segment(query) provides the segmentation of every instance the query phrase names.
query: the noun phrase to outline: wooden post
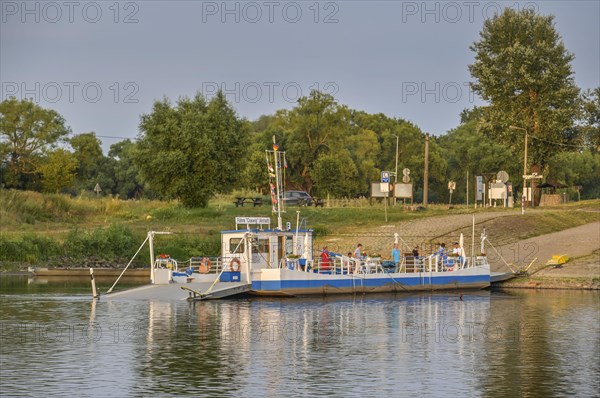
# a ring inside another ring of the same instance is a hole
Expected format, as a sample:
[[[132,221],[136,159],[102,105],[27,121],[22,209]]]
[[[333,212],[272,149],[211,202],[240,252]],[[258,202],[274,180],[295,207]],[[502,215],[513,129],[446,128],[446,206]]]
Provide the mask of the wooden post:
[[[423,202],[423,206],[427,208],[428,202],[428,163],[429,141],[429,133],[426,133],[425,138],[425,150],[424,171],[424,181]]]
[[[93,270],[93,268],[90,268],[91,281],[93,297],[94,299],[98,297],[95,281]]]
[[[468,209],[469,205],[469,199],[468,201],[469,195],[469,171],[467,170],[466,187],[466,206]]]

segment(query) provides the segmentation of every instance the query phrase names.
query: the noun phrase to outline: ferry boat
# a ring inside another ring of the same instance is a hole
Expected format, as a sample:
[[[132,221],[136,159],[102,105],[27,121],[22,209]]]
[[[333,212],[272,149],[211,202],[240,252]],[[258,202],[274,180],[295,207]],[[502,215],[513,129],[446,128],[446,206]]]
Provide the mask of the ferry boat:
[[[274,145],[273,151],[267,151],[267,166],[269,170],[273,212],[277,217],[277,226],[271,226],[271,217],[235,217],[235,229],[221,232],[221,256],[213,258],[205,257],[192,258],[182,264],[166,255],[155,258],[153,239],[164,232],[149,232],[146,240],[150,242],[151,270],[151,286],[172,286],[164,289],[157,295],[172,298],[181,296],[193,299],[221,298],[244,293],[256,295],[283,296],[344,294],[463,289],[481,289],[490,286],[490,266],[485,255],[465,257],[461,239],[461,256],[451,258],[440,251],[424,257],[403,256],[399,262],[384,261],[380,258],[372,258],[360,256],[351,257],[335,253],[314,257],[314,232],[300,221],[298,212],[295,229],[288,222],[284,228],[281,215],[284,211],[283,195],[285,154]],[[142,297],[151,298],[153,294],[150,289],[137,289]],[[129,297],[141,297],[133,292]],[[398,245],[398,234],[393,238]]]

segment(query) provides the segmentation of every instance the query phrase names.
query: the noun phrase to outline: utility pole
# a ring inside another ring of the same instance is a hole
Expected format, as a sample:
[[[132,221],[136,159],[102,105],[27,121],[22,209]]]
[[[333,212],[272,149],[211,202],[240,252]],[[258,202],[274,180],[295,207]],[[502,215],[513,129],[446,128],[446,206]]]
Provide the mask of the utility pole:
[[[522,199],[521,214],[525,214],[525,204],[527,200],[526,189],[527,162],[528,137],[527,129],[511,125],[509,128],[513,130],[522,130],[525,132],[524,151],[524,156],[523,187],[523,192]],[[533,192],[531,192],[532,202],[533,200]]]
[[[466,206],[468,209],[469,205],[469,199],[468,201],[469,195],[469,171],[467,170],[466,187]]]
[[[394,191],[395,193],[395,186],[397,185],[398,179],[398,148],[399,138],[396,134],[396,152],[395,176],[395,180]],[[394,194],[394,206],[396,205],[397,199]]]
[[[425,133],[425,148],[424,181],[423,202],[423,207],[427,207],[428,203],[428,176],[429,172],[428,171],[428,163],[429,141],[429,133]]]

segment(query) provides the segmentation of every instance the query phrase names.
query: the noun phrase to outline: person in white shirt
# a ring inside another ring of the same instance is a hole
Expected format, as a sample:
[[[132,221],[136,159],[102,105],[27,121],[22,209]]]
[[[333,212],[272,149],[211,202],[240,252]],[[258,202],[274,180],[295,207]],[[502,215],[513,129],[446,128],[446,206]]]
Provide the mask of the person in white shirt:
[[[463,264],[463,258],[464,260],[463,252],[458,242],[454,242],[454,247],[452,251],[452,252],[457,258],[458,263],[462,266]]]

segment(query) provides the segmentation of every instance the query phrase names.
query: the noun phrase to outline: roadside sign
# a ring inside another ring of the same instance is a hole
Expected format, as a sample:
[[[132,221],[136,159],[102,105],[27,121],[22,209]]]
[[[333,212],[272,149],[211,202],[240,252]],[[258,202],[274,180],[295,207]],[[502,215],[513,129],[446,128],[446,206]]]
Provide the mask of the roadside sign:
[[[410,177],[407,175],[403,175],[402,180],[403,183],[409,183],[410,181]]]
[[[389,197],[389,193],[387,192],[382,192],[380,187],[384,184],[382,183],[376,182],[372,182],[371,185],[371,197]]]
[[[394,189],[394,196],[397,198],[411,198],[412,200],[413,194],[413,188],[412,184],[395,184]]]
[[[498,172],[497,175],[497,179],[504,183],[508,182],[509,178],[509,176],[507,172],[502,170],[503,171]]]
[[[382,182],[381,184],[380,182],[380,189],[381,193],[386,193],[386,194],[390,192],[390,185],[391,184]]]
[[[483,193],[484,189],[483,182],[483,176],[476,176],[476,200],[481,201],[483,200]]]
[[[388,171],[382,171],[381,174],[381,183],[389,183],[390,181],[390,172]]]
[[[449,181],[448,184],[448,189],[451,191],[455,190],[456,186],[456,183],[453,181]]]
[[[408,168],[404,168],[403,171],[402,170],[404,176],[408,176],[410,174],[410,170]]]

